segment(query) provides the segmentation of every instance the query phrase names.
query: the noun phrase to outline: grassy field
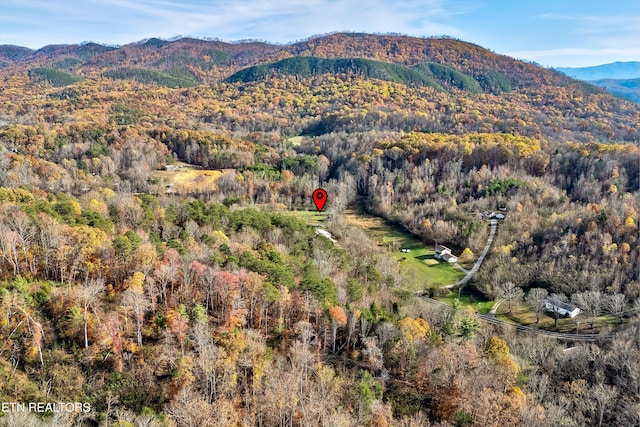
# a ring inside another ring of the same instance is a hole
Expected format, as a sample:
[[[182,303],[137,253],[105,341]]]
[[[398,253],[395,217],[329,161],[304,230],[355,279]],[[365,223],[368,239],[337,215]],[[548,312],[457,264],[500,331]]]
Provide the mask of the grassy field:
[[[316,211],[296,210],[298,211],[287,211],[282,213],[290,214],[312,225],[317,225],[322,224],[326,221],[326,217],[327,217],[326,213],[320,213]]]
[[[515,322],[523,325],[536,326],[542,329],[568,333],[575,332],[578,321],[581,333],[598,333],[603,327],[615,325],[615,320],[609,316],[601,316],[597,318],[594,323],[593,331],[589,320],[580,315],[573,319],[567,318],[559,318],[557,324],[557,328],[554,327],[554,318],[548,313],[544,312],[540,314],[540,319],[538,324],[536,324],[536,315],[525,303],[520,303],[512,305],[512,311],[510,315],[508,312],[508,305],[503,302],[497,310],[498,317],[507,320]]]
[[[349,211],[345,215],[350,224],[366,229],[374,238],[387,245],[392,250],[391,254],[409,270],[415,276],[419,289],[425,289],[431,286],[441,286],[456,282],[464,277],[463,273],[448,263],[435,259],[434,247],[426,245],[420,240],[409,233],[400,230],[384,222],[381,218],[364,215]],[[402,248],[409,249],[410,253],[401,253]]]
[[[178,194],[183,194],[195,191],[202,192],[207,190],[211,191],[216,189],[215,182],[226,171],[220,170],[211,170],[199,169],[192,165],[179,162],[175,165],[179,168],[175,170],[168,170],[156,171],[151,174],[151,178],[157,180],[161,185],[168,186],[167,188]]]
[[[382,218],[361,214],[350,210],[345,212],[345,217],[350,225],[357,226],[366,230],[373,239],[390,247],[392,256],[398,260],[415,278],[419,289],[424,289],[430,286],[439,286],[453,283],[463,278],[464,274],[450,264],[434,259],[434,248],[426,245],[409,233],[402,231],[387,223]],[[411,249],[409,253],[400,252],[401,248]]]
[[[452,306],[455,299],[459,299],[460,303],[462,307],[467,307],[481,314],[488,314],[496,301],[480,301],[472,296],[471,295],[463,294],[458,298],[458,292],[451,292],[444,296],[439,297],[435,298]]]
[[[420,240],[408,233],[401,231],[386,223],[381,218],[362,214],[349,210],[344,213],[348,224],[365,229],[372,239],[391,248],[391,255],[401,263],[416,280],[417,288],[413,290],[425,289],[431,286],[439,286],[453,283],[463,278],[464,274],[448,263],[439,261],[434,258],[434,248],[423,244]],[[326,214],[313,211],[301,211],[287,211],[291,214],[311,224],[322,224],[326,219]],[[411,253],[400,253],[401,248],[411,249]]]
[[[296,136],[294,137],[288,138],[288,142],[292,144],[293,147],[300,145],[302,141],[303,137],[301,136]]]
[[[390,245],[393,250],[392,255],[408,268],[413,271],[418,282],[423,284],[421,288],[446,285],[456,282],[464,277],[464,273],[454,267],[447,262],[439,261],[434,257],[435,253],[434,248],[430,246],[426,246],[419,240],[409,234],[397,231],[390,231],[383,239],[384,243]],[[404,248],[409,249],[410,253],[403,253],[399,251]]]

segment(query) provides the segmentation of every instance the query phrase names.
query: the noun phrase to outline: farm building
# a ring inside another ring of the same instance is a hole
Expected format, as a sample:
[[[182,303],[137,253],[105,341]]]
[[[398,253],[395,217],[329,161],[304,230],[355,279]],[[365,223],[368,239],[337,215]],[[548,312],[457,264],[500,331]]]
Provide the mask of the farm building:
[[[580,309],[574,305],[552,298],[548,298],[545,302],[546,309],[552,312],[557,313],[563,316],[567,316],[573,318],[580,313]]]
[[[445,261],[450,263],[454,263],[457,262],[458,258],[454,255],[452,254],[450,249],[442,245],[436,245],[435,248],[435,258],[437,259],[441,259]]]

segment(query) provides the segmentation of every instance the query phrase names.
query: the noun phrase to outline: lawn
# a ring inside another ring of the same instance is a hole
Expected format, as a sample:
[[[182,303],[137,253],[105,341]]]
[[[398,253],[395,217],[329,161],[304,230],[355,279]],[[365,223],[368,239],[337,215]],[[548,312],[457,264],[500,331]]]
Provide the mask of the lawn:
[[[481,301],[476,297],[467,294],[463,294],[458,298],[458,292],[451,292],[444,296],[435,298],[452,306],[455,299],[459,299],[461,306],[465,308],[470,308],[474,311],[478,312],[481,314],[488,314],[496,301]]]
[[[412,290],[425,289],[431,286],[439,286],[453,283],[463,278],[465,274],[448,263],[434,259],[434,247],[423,244],[420,240],[408,233],[401,231],[386,223],[379,217],[364,215],[348,210],[345,214],[345,218],[350,225],[359,227],[365,230],[371,238],[390,247],[391,253],[416,280],[417,288]],[[308,211],[300,210],[286,212],[313,225],[323,224],[326,220],[326,214],[312,210]],[[412,249],[408,254],[399,251],[403,248]]]
[[[591,330],[591,326],[590,321],[581,315],[574,318],[559,318],[557,324],[557,328],[554,327],[554,318],[549,313],[545,312],[541,313],[539,323],[536,324],[536,314],[527,305],[521,302],[513,305],[511,314],[508,314],[508,306],[504,301],[497,310],[498,317],[504,320],[512,321],[521,324],[536,327],[547,330],[568,333],[575,332],[578,321],[581,333],[597,333],[603,328],[614,324],[616,320],[608,316],[601,316],[596,319],[594,325],[594,330]]]
[[[464,273],[454,267],[448,263],[436,259],[434,248],[426,245],[416,238],[407,233],[396,231],[390,231],[383,239],[384,243],[390,245],[393,249],[392,255],[397,259],[408,269],[413,271],[418,282],[422,284],[421,288],[427,288],[431,286],[439,286],[446,285],[457,282],[464,277]],[[411,251],[403,254],[400,250],[404,248]]]
[[[390,247],[391,253],[407,270],[413,274],[420,289],[425,289],[431,286],[439,286],[453,283],[463,278],[465,274],[448,263],[440,261],[434,258],[434,247],[426,245],[420,240],[409,233],[400,230],[386,223],[380,218],[347,211],[345,216],[349,224],[361,227],[368,231],[372,238],[380,241]],[[410,253],[401,253],[402,248],[410,249]]]
[[[283,213],[291,214],[297,218],[302,220],[312,225],[317,225],[322,224],[326,221],[327,215],[326,213],[320,213],[315,210],[310,211],[304,210],[299,210],[295,211],[284,211]]]

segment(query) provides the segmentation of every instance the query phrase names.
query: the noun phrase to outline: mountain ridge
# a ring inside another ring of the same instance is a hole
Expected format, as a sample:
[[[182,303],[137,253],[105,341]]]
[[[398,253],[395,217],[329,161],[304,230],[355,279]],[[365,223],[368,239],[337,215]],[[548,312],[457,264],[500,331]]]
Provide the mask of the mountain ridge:
[[[640,61],[618,61],[616,62],[586,67],[557,67],[556,70],[576,79],[591,81],[606,79],[627,79],[640,78]]]
[[[640,105],[640,78],[636,78],[634,79],[603,79],[591,82],[596,85],[605,89],[609,92],[615,95],[627,99]]]
[[[304,41],[283,45],[277,45],[256,41],[233,43],[184,37],[174,41],[152,38],[116,47],[96,44],[80,45],[51,45],[35,50],[5,46],[0,46],[0,59],[6,62],[5,66],[18,65],[28,65],[44,68],[55,68],[57,63],[68,65],[82,74],[89,74],[95,69],[132,68],[147,68],[164,73],[178,66],[197,76],[201,83],[209,83],[222,80],[246,67],[273,63],[289,57],[306,56],[335,59],[358,58],[374,60],[406,66],[413,66],[427,62],[443,65],[468,76],[482,85],[500,87],[500,91],[511,85],[494,81],[502,79],[496,72],[509,76],[514,88],[535,86],[543,84],[567,85],[574,83],[563,74],[506,56],[498,54],[475,44],[451,38],[441,37],[421,38],[398,35],[383,35],[360,33],[334,33],[329,35],[315,36]]]
[[[152,91],[159,87],[178,89],[198,100],[211,99],[206,90],[230,91],[228,95],[234,97],[258,87],[268,97],[279,100],[278,106],[266,104],[261,108],[291,120],[297,114],[303,114],[309,122],[291,121],[291,132],[341,131],[359,128],[360,112],[354,111],[345,115],[336,106],[385,106],[383,121],[374,114],[366,118],[381,130],[418,130],[428,132],[498,131],[519,133],[526,136],[553,135],[567,139],[582,132],[585,140],[616,138],[632,141],[638,134],[638,106],[614,97],[593,84],[573,79],[559,72],[493,52],[480,46],[451,38],[420,38],[392,35],[336,33],[286,45],[274,45],[258,41],[233,44],[219,41],[184,38],[174,41],[149,39],[111,48],[92,45],[54,46],[38,52],[0,46],[0,55],[16,57],[17,63],[3,63],[0,71],[5,78],[13,78],[17,86],[29,81],[32,87],[22,86],[25,91],[37,90],[55,99],[76,99],[79,93],[89,90],[101,97],[104,90],[118,90],[127,95],[133,88]],[[299,108],[290,111],[275,88],[280,85],[287,87],[285,97],[298,97]],[[224,115],[211,108],[196,113],[207,123],[217,123]],[[321,87],[323,107],[312,101],[307,90],[310,85]],[[325,64],[323,73],[311,72],[317,64]],[[271,128],[274,123],[263,123],[261,129]],[[256,102],[264,102],[255,98],[250,105],[257,110]],[[246,77],[257,70],[260,78]],[[348,93],[359,86],[365,91]],[[246,121],[234,119],[234,127]],[[592,118],[599,122],[596,132]],[[56,85],[67,89],[55,90]]]

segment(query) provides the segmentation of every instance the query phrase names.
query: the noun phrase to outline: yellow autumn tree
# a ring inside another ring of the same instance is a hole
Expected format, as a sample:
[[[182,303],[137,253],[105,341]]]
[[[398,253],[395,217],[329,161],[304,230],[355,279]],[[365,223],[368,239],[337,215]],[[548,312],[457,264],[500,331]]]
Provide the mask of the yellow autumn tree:
[[[397,343],[397,347],[400,356],[399,359],[402,371],[407,372],[406,365],[416,358],[416,344],[421,341],[425,340],[430,333],[431,329],[427,321],[421,318],[416,318],[406,317],[398,322],[398,326],[400,330],[401,338]]]
[[[512,388],[514,384],[520,369],[519,365],[511,359],[510,350],[504,340],[495,336],[492,336],[487,343],[485,347],[485,352],[489,358],[493,360],[495,363],[501,378],[504,382],[504,389],[506,391]]]

